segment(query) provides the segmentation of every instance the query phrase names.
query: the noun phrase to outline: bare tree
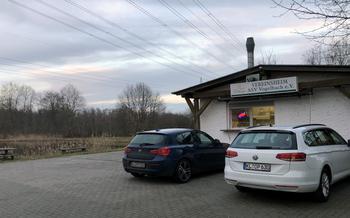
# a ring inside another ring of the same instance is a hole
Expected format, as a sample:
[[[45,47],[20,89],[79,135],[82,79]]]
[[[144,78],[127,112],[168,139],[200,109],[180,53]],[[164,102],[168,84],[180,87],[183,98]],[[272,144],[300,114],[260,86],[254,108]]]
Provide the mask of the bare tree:
[[[329,42],[329,39],[335,40],[334,39],[338,40],[347,39],[350,33],[349,31],[350,19],[350,1],[346,0],[312,0],[308,1],[304,0],[272,0],[276,6],[281,8],[285,10],[285,13],[281,14],[291,13],[294,14],[297,18],[305,20],[312,20],[319,21],[319,26],[309,30],[305,32],[301,32],[301,34],[305,35],[307,38],[315,40],[319,42]]]
[[[31,111],[33,108],[36,94],[34,90],[34,89],[29,86],[25,85],[19,85],[15,83],[14,84],[13,82],[2,85],[0,93],[0,105],[2,109],[8,110],[27,111]]]
[[[343,65],[349,65],[350,63],[350,44],[345,40],[340,40],[342,41],[338,41],[328,46],[327,47],[325,53],[325,60],[326,64]]]
[[[328,45],[316,45],[312,48],[306,51],[307,52],[303,55],[305,63],[315,65],[325,64],[332,65],[349,65],[350,63],[350,44],[345,40],[340,40],[342,41],[337,41],[332,44]]]
[[[64,108],[69,111],[74,112],[74,113],[84,108],[85,104],[85,100],[81,95],[81,94],[73,85],[69,84],[67,85],[61,89],[60,94],[62,98]]]
[[[20,99],[21,104],[20,109],[23,111],[32,111],[34,107],[34,105],[36,98],[36,94],[35,90],[31,87],[26,85],[22,85],[19,90]]]
[[[2,109],[9,110],[17,110],[17,109],[19,102],[19,92],[20,86],[16,84],[11,82],[12,83],[8,83],[1,86],[0,104]]]
[[[139,83],[135,85],[130,85],[125,88],[123,92],[119,97],[119,101],[120,103],[121,109],[127,112],[129,121],[133,124],[133,131],[137,131],[148,127],[145,125],[147,122],[152,122],[152,119],[154,119],[154,115],[165,111],[165,107],[163,103],[160,98],[159,94],[152,91],[150,87],[143,83]]]
[[[262,51],[260,55],[260,60],[257,62],[260,64],[277,64],[277,57],[273,50],[268,50],[270,51]]]
[[[321,46],[316,46],[306,51],[303,55],[304,62],[307,64],[314,65],[320,65],[324,63],[324,58],[323,56],[324,52]]]
[[[62,109],[63,107],[63,99],[60,93],[52,91],[49,91],[45,92],[40,100],[40,103],[41,109],[49,111],[58,111]]]
[[[34,90],[30,86],[13,83],[10,83],[0,86],[0,137],[14,136],[17,134],[30,134],[53,135],[68,137],[109,136],[120,136],[133,135],[137,130],[171,127],[191,127],[191,115],[183,114],[164,113],[165,108],[160,98],[159,94],[153,92],[150,87],[144,84],[139,84],[127,87],[120,97],[121,107],[115,109],[105,110],[91,108],[91,109],[84,108],[83,99],[78,91],[73,86],[69,85],[65,86],[60,92],[52,91],[48,91],[36,94]]]

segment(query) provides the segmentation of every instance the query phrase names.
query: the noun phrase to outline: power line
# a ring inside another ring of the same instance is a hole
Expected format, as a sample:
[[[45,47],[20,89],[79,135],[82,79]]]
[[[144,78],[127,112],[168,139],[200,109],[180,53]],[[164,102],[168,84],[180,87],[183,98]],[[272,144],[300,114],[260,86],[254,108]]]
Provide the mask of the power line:
[[[158,0],[158,2],[159,2],[165,7],[173,14],[177,17],[183,22],[202,36],[206,39],[213,42],[213,45],[219,50],[229,54],[231,56],[235,56],[235,54],[231,53],[227,48],[223,48],[220,46],[216,45],[216,44],[213,39],[199,28],[182,14],[168,3],[164,0]]]
[[[209,36],[205,33],[203,32],[195,25],[179,12],[165,1],[161,0],[158,0],[158,2],[159,2],[165,7],[172,13],[179,18],[186,24],[189,26],[205,38],[209,40]]]
[[[192,10],[184,3],[183,4],[183,0],[177,0],[183,7],[185,9],[196,18],[202,22],[203,23],[204,23],[207,28],[208,28],[218,36],[224,41],[227,41],[229,45],[232,45],[234,49],[243,50],[243,52],[247,52],[241,47],[240,48],[240,44],[236,42],[237,45],[233,44],[231,44],[232,42],[228,40],[226,39],[228,38],[223,37],[222,34],[218,33],[209,23],[204,20],[206,19],[204,19],[198,15]]]
[[[165,57],[163,57],[136,44],[121,37],[120,37],[93,24],[77,17],[58,8],[50,4],[45,2],[42,0],[36,0],[40,3],[48,7],[65,15],[85,24],[86,25],[91,27],[112,37],[117,39],[136,48],[144,51],[149,54],[165,60],[174,64],[180,67],[185,68],[184,66],[172,60]],[[187,71],[180,70],[174,67],[170,66],[171,67],[169,68],[175,69],[180,72],[182,72],[186,74]],[[201,76],[203,72],[196,71],[192,69],[189,69],[192,71],[197,74]],[[190,72],[187,72],[192,75],[197,78],[197,75],[194,74]],[[169,67],[169,66],[163,63],[161,65],[165,66]],[[162,63],[157,61],[156,61],[158,63]]]
[[[245,50],[244,46],[242,45],[245,43],[241,43],[239,39],[231,33],[221,21],[212,13],[211,12],[207,7],[200,2],[200,0],[192,0],[211,20],[232,40],[238,42],[236,41],[240,42],[238,44],[243,46],[243,50]]]
[[[141,37],[125,28],[116,23],[112,21],[107,19],[100,15],[77,3],[70,0],[64,0],[68,3],[91,15],[107,23],[112,26],[117,28],[139,40],[148,44],[154,47],[158,47],[159,51],[160,50],[168,54],[169,54],[178,59],[180,59],[191,65],[195,66],[199,69],[204,70],[203,72],[209,72],[213,75],[214,74],[215,76],[215,73],[208,70],[204,68],[203,67],[193,63],[182,57],[167,49],[160,47],[156,44],[146,39]]]
[[[186,37],[179,32],[172,28],[167,24],[144,8],[139,5],[132,0],[124,0],[126,1],[131,5],[150,18],[161,25],[161,26],[166,28],[176,35],[182,38],[186,41],[190,43],[192,46],[196,47],[206,54],[214,59],[218,62],[223,64],[229,68],[232,69],[232,66],[231,66],[206,50],[202,48],[196,43]]]
[[[103,38],[84,30],[74,26],[66,22],[60,20],[35,9],[23,4],[18,2],[14,0],[8,0],[8,1],[32,12],[52,20],[62,24],[75,30],[78,31],[105,43],[111,45],[116,48],[126,50],[140,57],[150,60],[159,64],[167,67],[175,71],[180,72],[186,72],[165,64],[156,60],[148,58],[147,56],[143,55],[128,49],[126,49],[121,46]]]

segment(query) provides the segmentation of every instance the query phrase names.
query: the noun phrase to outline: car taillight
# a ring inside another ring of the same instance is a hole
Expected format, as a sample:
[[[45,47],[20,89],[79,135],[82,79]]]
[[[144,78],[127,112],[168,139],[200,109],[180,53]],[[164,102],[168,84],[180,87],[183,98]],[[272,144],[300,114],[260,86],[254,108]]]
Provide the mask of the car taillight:
[[[157,149],[151,150],[150,149],[150,153],[154,154],[155,155],[164,156],[168,156],[170,154],[171,150],[169,147],[162,147]]]
[[[127,154],[131,152],[132,150],[130,148],[126,147],[124,149],[124,153]]]
[[[233,158],[238,156],[238,153],[236,151],[228,150],[227,149],[225,157],[226,156],[228,158]]]
[[[305,161],[306,159],[306,154],[304,153],[280,153],[276,155],[276,158],[281,160],[288,161]]]

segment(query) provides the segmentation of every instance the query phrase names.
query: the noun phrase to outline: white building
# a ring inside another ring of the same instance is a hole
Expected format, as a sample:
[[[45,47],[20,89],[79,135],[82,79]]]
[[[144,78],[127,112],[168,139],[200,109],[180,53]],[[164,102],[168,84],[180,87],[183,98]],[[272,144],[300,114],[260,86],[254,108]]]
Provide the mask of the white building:
[[[259,65],[235,73],[172,93],[185,98],[194,116],[195,127],[209,133],[223,142],[231,143],[237,133],[242,129],[250,126],[267,125],[293,125],[311,123],[320,123],[325,124],[336,130],[346,139],[350,139],[350,66],[329,66],[293,65]]]

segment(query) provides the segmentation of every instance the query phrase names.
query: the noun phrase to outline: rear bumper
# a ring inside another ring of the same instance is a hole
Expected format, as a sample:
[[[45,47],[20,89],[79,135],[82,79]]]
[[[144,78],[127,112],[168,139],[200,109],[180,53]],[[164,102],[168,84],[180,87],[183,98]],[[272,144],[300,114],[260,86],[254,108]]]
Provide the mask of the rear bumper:
[[[308,173],[297,171],[290,171],[283,175],[270,175],[248,172],[237,171],[233,171],[230,167],[226,166],[225,169],[225,180],[228,184],[241,186],[260,189],[281,191],[294,192],[313,192],[317,190],[319,183],[319,178],[317,173]]]
[[[150,160],[146,160],[134,159],[123,157],[123,166],[125,171],[129,173],[141,173],[154,176],[172,176],[174,172],[176,165],[176,161],[168,159],[169,158],[159,157],[155,157],[154,159]],[[145,168],[135,168],[130,166],[131,161],[132,162],[140,162],[145,163]]]

